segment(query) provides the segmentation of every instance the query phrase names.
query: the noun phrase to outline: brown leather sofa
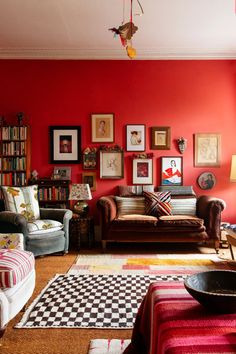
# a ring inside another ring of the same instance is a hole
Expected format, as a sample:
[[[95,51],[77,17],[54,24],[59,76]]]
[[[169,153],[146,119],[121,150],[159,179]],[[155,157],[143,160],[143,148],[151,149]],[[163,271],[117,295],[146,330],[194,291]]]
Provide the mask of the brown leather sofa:
[[[189,243],[197,243],[205,241],[212,244],[218,253],[220,242],[220,235],[221,213],[226,207],[225,202],[221,199],[204,195],[198,198],[192,190],[191,197],[196,198],[196,215],[178,215],[154,217],[149,218],[142,215],[135,215],[119,216],[118,211],[116,196],[112,195],[102,197],[98,200],[97,205],[99,211],[102,236],[102,245],[104,252],[108,242],[157,242],[172,243],[176,242]],[[171,198],[186,198],[186,194],[181,195],[181,187],[178,187],[179,193],[176,194],[171,192]]]

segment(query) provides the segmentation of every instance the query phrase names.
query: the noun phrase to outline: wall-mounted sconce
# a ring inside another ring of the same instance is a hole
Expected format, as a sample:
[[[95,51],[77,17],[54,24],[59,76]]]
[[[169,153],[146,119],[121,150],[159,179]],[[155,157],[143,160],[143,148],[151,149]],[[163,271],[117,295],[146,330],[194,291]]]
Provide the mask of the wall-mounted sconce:
[[[187,147],[187,139],[186,139],[182,137],[181,136],[178,140],[177,138],[177,142],[180,153],[183,154]]]

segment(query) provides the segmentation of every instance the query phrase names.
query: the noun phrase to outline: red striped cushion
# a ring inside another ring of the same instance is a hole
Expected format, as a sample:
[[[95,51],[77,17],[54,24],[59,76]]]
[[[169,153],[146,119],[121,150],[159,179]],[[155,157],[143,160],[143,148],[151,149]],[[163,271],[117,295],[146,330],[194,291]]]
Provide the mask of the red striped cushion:
[[[171,215],[171,207],[170,203],[171,199],[171,194],[168,190],[164,192],[145,192],[143,193],[145,198],[145,212],[147,215],[158,216],[167,215]]]
[[[14,286],[26,277],[31,271],[34,267],[35,261],[33,253],[25,251],[13,249],[0,249],[0,288],[10,288]]]

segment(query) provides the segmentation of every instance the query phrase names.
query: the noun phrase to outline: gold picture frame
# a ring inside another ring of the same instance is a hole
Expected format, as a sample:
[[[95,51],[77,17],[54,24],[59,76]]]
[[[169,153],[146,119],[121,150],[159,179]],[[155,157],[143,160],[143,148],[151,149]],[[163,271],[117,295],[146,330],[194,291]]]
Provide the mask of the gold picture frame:
[[[197,167],[219,167],[221,163],[221,134],[215,133],[198,133],[194,135],[194,145],[195,149],[194,158],[194,166]]]
[[[110,150],[100,150],[100,178],[103,179],[122,179],[124,176],[124,152],[122,151]]]
[[[91,139],[93,143],[99,143],[97,142],[103,143],[107,143],[114,142],[114,114],[110,113],[108,114],[92,114],[91,117],[91,123],[92,139]]]
[[[161,150],[168,150],[170,149],[171,141],[171,132],[170,127],[162,126],[160,127],[151,127],[151,149],[156,150],[154,149]]]

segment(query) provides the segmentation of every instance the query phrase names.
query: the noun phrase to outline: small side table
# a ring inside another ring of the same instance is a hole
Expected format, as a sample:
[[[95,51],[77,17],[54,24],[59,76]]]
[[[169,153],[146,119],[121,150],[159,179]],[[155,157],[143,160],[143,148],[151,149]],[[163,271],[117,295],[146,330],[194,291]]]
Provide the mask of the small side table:
[[[77,214],[73,214],[73,216],[71,220],[70,221],[70,230],[72,238],[77,240],[77,247],[79,251],[81,247],[81,236],[85,234],[88,240],[88,244],[89,248],[91,248],[93,244],[94,240],[94,218],[91,216],[87,216],[81,217]]]

